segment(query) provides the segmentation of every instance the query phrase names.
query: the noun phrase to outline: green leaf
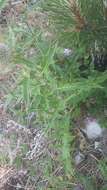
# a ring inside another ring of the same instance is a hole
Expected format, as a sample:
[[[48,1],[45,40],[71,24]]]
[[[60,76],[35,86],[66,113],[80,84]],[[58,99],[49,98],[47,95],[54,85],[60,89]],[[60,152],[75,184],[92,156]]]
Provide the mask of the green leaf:
[[[0,0],[0,10],[4,8],[6,5],[8,1],[9,0]]]

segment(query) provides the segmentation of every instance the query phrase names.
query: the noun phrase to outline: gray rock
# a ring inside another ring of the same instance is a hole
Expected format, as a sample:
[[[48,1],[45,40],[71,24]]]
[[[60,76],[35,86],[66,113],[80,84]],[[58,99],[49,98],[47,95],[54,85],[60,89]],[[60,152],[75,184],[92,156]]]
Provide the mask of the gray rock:
[[[78,165],[84,160],[85,156],[80,152],[78,152],[75,157],[75,165],[77,166]]]
[[[97,121],[96,119],[91,118],[87,118],[86,123],[85,121],[86,125],[86,129],[85,127],[84,131],[86,134],[88,138],[88,139],[93,140],[97,139],[98,138],[102,137],[102,133],[103,131],[100,125]]]
[[[76,185],[73,190],[85,190],[83,186],[81,185]]]
[[[71,49],[65,48],[64,51],[64,56],[66,57],[70,57],[68,56],[72,55],[73,51]]]

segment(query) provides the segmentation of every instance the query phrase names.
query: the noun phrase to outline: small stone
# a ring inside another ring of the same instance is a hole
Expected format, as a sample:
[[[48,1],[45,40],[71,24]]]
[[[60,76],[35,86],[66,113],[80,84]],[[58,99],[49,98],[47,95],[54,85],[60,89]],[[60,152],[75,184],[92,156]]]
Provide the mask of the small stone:
[[[99,156],[102,155],[103,152],[101,144],[101,141],[97,142],[99,141],[95,141],[94,145],[94,149],[99,152]]]
[[[100,142],[96,141],[95,141],[94,145],[95,149],[98,149],[100,146]]]
[[[65,57],[69,57],[72,53],[72,50],[67,48],[65,48],[64,51],[64,55]]]
[[[78,165],[84,160],[85,156],[80,152],[79,151],[77,155],[76,153],[75,160],[75,164]]]
[[[83,186],[81,185],[76,185],[73,190],[85,190]]]
[[[86,129],[84,131],[86,134],[88,138],[88,139],[93,140],[94,140],[101,137],[102,135],[102,129],[99,124],[95,119],[91,119],[89,117],[86,121]]]

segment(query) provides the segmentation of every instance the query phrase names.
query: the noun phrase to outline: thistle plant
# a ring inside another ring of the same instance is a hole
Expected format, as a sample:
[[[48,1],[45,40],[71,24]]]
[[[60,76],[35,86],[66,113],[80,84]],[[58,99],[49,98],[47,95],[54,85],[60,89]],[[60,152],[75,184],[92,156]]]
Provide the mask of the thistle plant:
[[[95,62],[99,58],[94,55],[102,53],[100,54],[106,55],[107,42],[106,11],[106,4],[101,0],[61,0],[42,0],[44,11],[49,14],[50,24],[50,32],[53,28],[53,39],[55,35],[55,42],[45,40],[41,34],[32,27],[32,32],[28,30],[27,32],[20,28],[21,41],[17,41],[17,48],[14,49],[19,51],[15,55],[16,63],[19,63],[23,65],[19,79],[18,87],[11,94],[9,98],[10,102],[6,101],[6,105],[9,109],[17,100],[19,108],[12,107],[13,113],[17,113],[17,117],[23,120],[28,113],[35,112],[37,115],[37,122],[43,123],[50,129],[54,128],[54,134],[52,134],[51,138],[55,138],[60,143],[56,145],[60,150],[61,154],[60,158],[61,165],[64,165],[64,169],[66,174],[74,175],[74,168],[72,164],[73,152],[73,146],[74,138],[71,133],[71,129],[74,125],[74,121],[80,116],[81,108],[85,103],[85,113],[89,113],[90,108],[98,110],[107,102],[107,91],[106,87],[107,77],[106,72],[100,73],[92,68],[90,72],[83,73],[85,77],[81,76],[80,69],[84,70],[84,65],[90,65],[93,57]],[[25,54],[26,49],[33,48],[38,50],[36,55],[26,57]],[[63,49],[62,64],[60,62],[56,57],[57,53]],[[16,32],[20,30],[18,26],[18,30],[13,30]]]

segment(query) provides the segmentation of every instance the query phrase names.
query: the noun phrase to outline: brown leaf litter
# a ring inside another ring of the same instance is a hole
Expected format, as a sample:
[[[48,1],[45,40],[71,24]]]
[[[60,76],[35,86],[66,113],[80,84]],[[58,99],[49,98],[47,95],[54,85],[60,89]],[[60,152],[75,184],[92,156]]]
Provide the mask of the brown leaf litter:
[[[25,186],[25,180],[27,175],[26,171],[22,170],[18,171],[17,172],[14,168],[6,166],[1,166],[0,169],[0,190],[14,190],[18,189],[22,190],[26,189],[24,188]]]

